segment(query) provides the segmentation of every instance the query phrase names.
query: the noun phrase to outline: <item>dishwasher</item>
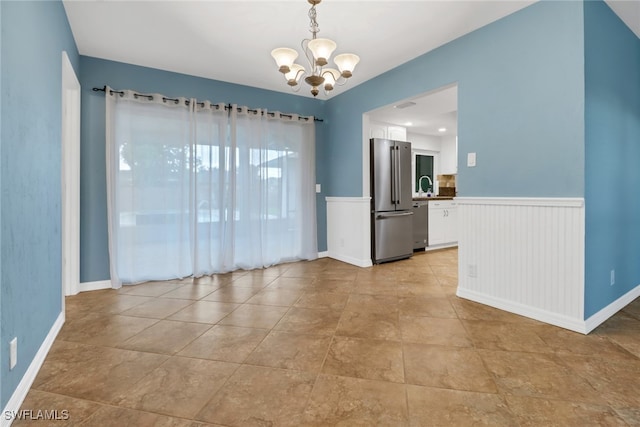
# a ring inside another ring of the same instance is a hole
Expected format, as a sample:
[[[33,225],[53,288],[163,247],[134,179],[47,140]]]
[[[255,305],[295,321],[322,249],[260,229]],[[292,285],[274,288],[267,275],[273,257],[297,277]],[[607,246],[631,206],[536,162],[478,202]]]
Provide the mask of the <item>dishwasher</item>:
[[[424,250],[428,242],[428,201],[414,201],[412,206],[413,216],[413,250]]]

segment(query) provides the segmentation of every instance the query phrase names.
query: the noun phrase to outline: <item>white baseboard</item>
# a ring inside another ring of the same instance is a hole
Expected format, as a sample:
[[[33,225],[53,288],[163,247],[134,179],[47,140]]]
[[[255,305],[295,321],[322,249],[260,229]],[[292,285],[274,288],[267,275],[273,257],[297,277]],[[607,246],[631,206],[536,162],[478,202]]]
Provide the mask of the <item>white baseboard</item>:
[[[472,291],[458,288],[457,292],[457,296],[516,314],[584,334],[588,334],[620,310],[640,296],[640,284],[633,289],[585,320],[576,319],[527,306],[498,298],[485,295]]]
[[[95,290],[108,289],[112,288],[111,280],[103,280],[101,281],[97,281],[80,283],[79,288],[79,292],[93,291]]]
[[[329,252],[327,251],[321,251],[323,252],[318,252],[318,258],[324,258],[329,257]]]
[[[12,423],[14,419],[7,420],[4,414],[9,413],[14,413],[18,412],[40,369],[48,353],[65,321],[65,315],[63,311],[57,318],[35,356],[25,373],[22,379],[13,393],[2,413],[3,417],[0,421],[0,427],[9,427]]]
[[[458,247],[458,242],[452,242],[454,243],[443,244],[425,247],[425,252],[433,251],[443,249]]]
[[[462,298],[483,304],[509,312],[533,319],[570,330],[584,334],[588,333],[584,320],[571,317],[551,312],[500,298],[494,297],[458,287],[456,295]]]
[[[640,284],[633,289],[585,320],[585,329],[586,333],[589,333],[620,310],[640,296]]]
[[[338,254],[334,254],[329,251],[328,257],[347,263],[361,267],[365,268],[373,266],[371,259],[359,259],[352,257]]]

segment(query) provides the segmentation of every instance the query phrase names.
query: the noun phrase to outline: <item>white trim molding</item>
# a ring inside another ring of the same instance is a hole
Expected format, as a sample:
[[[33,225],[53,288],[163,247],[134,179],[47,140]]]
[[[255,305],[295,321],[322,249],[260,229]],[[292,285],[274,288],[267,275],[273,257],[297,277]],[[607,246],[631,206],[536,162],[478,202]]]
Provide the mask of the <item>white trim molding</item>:
[[[14,419],[8,420],[4,416],[7,412],[12,413],[17,413],[22,405],[37,375],[41,368],[44,361],[65,321],[65,313],[61,312],[54,323],[31,363],[27,369],[22,379],[13,393],[2,413],[3,414],[0,424],[1,427],[9,427],[12,423]]]
[[[584,331],[585,334],[589,333],[620,310],[640,296],[640,285],[637,286],[602,309],[585,320]]]
[[[577,319],[516,302],[495,297],[478,292],[458,288],[456,295],[459,297],[486,305],[512,313],[577,332],[585,334],[585,324],[584,320]]]
[[[61,209],[62,219],[61,223],[62,263],[61,269],[62,277],[62,307],[64,312],[64,296],[77,294],[79,290],[80,262],[80,131],[81,105],[81,88],[74,70],[66,51],[62,51],[62,91],[61,95],[62,107],[61,139],[62,143],[61,176],[62,187],[61,196]]]
[[[585,215],[584,198],[471,198],[457,197],[459,233],[459,279],[458,296],[565,328],[584,333]]]
[[[462,204],[473,205],[490,205],[513,206],[525,206],[548,207],[572,207],[579,208],[584,206],[584,198],[535,198],[513,197],[455,197],[454,199],[458,205]]]
[[[426,252],[433,251],[450,248],[458,247],[458,242],[453,242],[449,243],[430,246],[425,247],[424,250]]]
[[[370,197],[326,197],[327,207],[327,237],[328,257],[360,267],[372,267],[370,239]]]
[[[371,259],[364,259],[352,257],[342,254],[337,253],[329,255],[330,258],[360,267],[366,268],[367,267],[371,267],[373,264]]]
[[[103,281],[84,282],[79,284],[79,291],[82,292],[92,291],[106,289],[111,289],[112,285],[110,280],[101,280]]]

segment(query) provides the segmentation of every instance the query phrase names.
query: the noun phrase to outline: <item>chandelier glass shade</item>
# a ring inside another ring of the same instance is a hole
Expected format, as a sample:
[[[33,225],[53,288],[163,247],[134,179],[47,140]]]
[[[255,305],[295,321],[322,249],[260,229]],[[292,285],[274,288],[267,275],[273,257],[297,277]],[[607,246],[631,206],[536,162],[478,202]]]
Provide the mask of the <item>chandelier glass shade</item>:
[[[322,0],[306,0],[312,5],[309,11],[311,39],[303,39],[301,46],[308,63],[308,69],[294,61],[300,56],[296,50],[284,47],[274,49],[271,53],[278,67],[279,71],[283,74],[288,85],[296,92],[300,89],[299,83],[304,75],[304,80],[311,88],[311,92],[314,97],[318,95],[321,87],[327,95],[337,85],[343,85],[353,75],[353,71],[360,59],[357,55],[349,53],[337,55],[333,60],[338,69],[332,68],[325,68],[329,63],[331,56],[338,46],[334,41],[326,38],[318,38],[319,27],[316,18],[316,6]]]

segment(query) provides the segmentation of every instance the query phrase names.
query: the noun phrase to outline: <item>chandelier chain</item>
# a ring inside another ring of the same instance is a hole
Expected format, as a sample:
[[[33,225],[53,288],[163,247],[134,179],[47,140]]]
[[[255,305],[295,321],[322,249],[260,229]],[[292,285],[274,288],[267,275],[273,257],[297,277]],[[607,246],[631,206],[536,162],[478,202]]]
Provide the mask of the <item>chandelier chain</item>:
[[[308,15],[310,19],[310,31],[313,35],[313,39],[316,39],[316,35],[319,31],[319,26],[316,19],[317,17],[317,13],[315,3],[310,9]]]

